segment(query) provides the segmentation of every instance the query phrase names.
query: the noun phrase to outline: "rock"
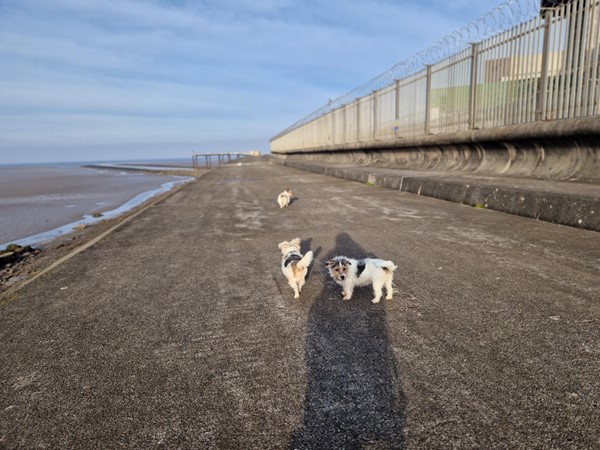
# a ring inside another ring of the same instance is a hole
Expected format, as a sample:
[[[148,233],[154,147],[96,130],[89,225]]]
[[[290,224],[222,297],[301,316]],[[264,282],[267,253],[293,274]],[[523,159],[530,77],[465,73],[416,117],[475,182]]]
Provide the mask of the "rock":
[[[7,265],[16,259],[17,255],[12,251],[6,251],[8,252],[1,253],[0,256],[0,267],[6,266]]]

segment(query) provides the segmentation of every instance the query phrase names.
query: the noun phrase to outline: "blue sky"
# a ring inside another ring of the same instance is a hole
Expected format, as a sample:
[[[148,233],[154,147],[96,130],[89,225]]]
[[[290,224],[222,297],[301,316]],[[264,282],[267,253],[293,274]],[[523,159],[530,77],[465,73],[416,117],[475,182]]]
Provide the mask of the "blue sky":
[[[434,43],[502,3],[498,0],[445,1],[353,0],[0,0],[0,163],[163,158],[188,158],[192,152],[268,150],[270,138],[311,112]]]

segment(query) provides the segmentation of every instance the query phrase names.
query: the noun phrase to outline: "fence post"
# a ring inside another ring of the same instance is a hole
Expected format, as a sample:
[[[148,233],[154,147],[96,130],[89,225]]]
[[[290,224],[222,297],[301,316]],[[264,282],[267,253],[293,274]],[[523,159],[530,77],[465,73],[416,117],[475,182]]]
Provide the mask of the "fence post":
[[[426,65],[426,84],[425,107],[425,120],[424,129],[425,135],[430,134],[430,119],[431,85],[431,74],[432,72],[431,65]]]
[[[372,136],[372,141],[376,140],[377,132],[377,100],[376,91],[374,90],[372,91],[373,103],[373,118],[372,129],[373,127]]]
[[[342,142],[343,144],[347,143],[347,105],[346,103],[343,107],[343,118],[342,137]]]
[[[544,10],[543,17],[543,45],[541,59],[541,72],[539,89],[536,100],[536,106],[535,121],[541,121],[545,120],[547,112],[547,98],[548,74],[549,49],[550,41],[549,28],[554,10],[549,8]]]
[[[394,128],[394,134],[395,138],[398,138],[399,132],[400,105],[400,80],[396,80],[395,83],[395,105]]]
[[[360,100],[358,97],[356,100],[356,143],[360,142]]]
[[[476,117],[477,88],[478,74],[478,69],[479,43],[471,43],[471,74],[470,83],[469,104],[469,108],[468,129],[475,129]]]
[[[336,143],[336,122],[335,117],[336,111],[335,109],[331,111],[330,110],[329,114],[331,117],[330,125],[331,135],[331,144],[335,145]]]

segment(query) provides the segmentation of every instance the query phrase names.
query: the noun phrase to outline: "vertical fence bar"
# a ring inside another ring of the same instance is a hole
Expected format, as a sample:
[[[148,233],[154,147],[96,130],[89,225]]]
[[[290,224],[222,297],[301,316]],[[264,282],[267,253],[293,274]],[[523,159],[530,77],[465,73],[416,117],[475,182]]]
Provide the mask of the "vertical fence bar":
[[[377,91],[373,90],[372,93],[373,102],[372,103],[372,140],[376,140],[377,138],[377,129],[378,123],[377,118],[377,110],[378,106],[377,97]]]
[[[469,103],[469,110],[468,129],[475,129],[476,117],[477,88],[478,78],[478,65],[479,47],[479,43],[471,43],[471,59],[470,80]]]
[[[400,110],[400,80],[395,80],[395,104],[394,127],[394,137],[397,139],[399,136],[399,132]]]
[[[560,68],[558,72],[559,78],[557,85],[556,119],[564,118],[564,97],[566,73],[566,53],[567,55],[566,43],[562,42],[564,46],[561,50],[559,55],[560,61]],[[564,41],[564,36],[568,34],[566,30],[566,8],[562,6],[559,10],[559,16],[561,17],[559,29],[557,33],[560,36],[559,41]]]
[[[551,23],[553,11],[550,9],[545,9],[543,16],[543,24],[542,28],[543,36],[543,42],[541,60],[541,69],[540,82],[538,94],[536,101],[536,109],[535,120],[540,121],[545,120],[547,115],[547,98],[548,74],[549,47],[550,41],[549,25]]]
[[[361,117],[360,112],[360,99],[356,99],[356,143],[360,142],[360,121]]]
[[[330,127],[331,131],[331,143],[335,145],[336,143],[336,120],[335,118],[336,112],[335,110],[330,113],[331,119],[331,123]]]
[[[565,81],[565,93],[564,108],[565,112],[563,117],[567,118],[571,118],[571,111],[572,81],[574,66],[574,51],[573,44],[575,37],[575,28],[573,25],[575,13],[576,10],[573,3],[568,3],[565,8],[567,26],[566,32],[567,36],[566,47],[567,57]],[[569,13],[566,13],[567,9]]]
[[[593,34],[594,1],[590,1],[589,7],[586,11],[586,17],[584,22],[585,38],[585,45],[583,49],[584,53],[583,62],[582,66],[583,70],[582,79],[583,86],[580,90],[580,103],[579,116],[584,115],[588,113],[588,107],[590,100],[589,92],[591,87],[591,74],[592,70],[591,61],[593,56],[591,46],[594,44],[591,37]]]
[[[342,143],[345,144],[347,143],[347,105],[342,106],[342,118],[343,122],[342,131]]]
[[[530,40],[526,29],[523,24],[519,24],[516,38],[516,51],[512,58],[516,60],[513,66],[513,71],[511,75],[512,81],[512,85],[510,90],[511,94],[511,102],[507,110],[507,116],[511,123],[519,123],[519,113],[522,107],[518,107],[523,104],[523,94],[522,90],[523,84],[527,82],[527,78],[522,75],[527,72],[523,68],[525,64],[531,58],[526,58],[527,53],[525,49],[528,41]]]
[[[591,50],[593,53],[591,60],[591,84],[588,105],[587,115],[596,115],[598,112],[599,102],[598,95],[600,79],[600,44]],[[595,26],[592,32],[592,42],[600,42],[600,15],[597,9],[600,3],[596,1],[590,13],[592,16],[592,22]]]
[[[577,30],[575,48],[576,48],[576,61],[574,69],[577,72],[574,80],[575,88],[575,95],[573,101],[574,104],[573,109],[574,117],[580,116],[582,99],[581,95],[583,90],[585,63],[586,34],[585,33],[588,14],[586,10],[586,7],[589,0],[579,0],[577,7],[577,23],[576,28]]]
[[[425,104],[425,111],[424,130],[424,134],[427,135],[430,133],[430,120],[431,86],[431,80],[432,66],[427,64],[426,69],[426,81]]]

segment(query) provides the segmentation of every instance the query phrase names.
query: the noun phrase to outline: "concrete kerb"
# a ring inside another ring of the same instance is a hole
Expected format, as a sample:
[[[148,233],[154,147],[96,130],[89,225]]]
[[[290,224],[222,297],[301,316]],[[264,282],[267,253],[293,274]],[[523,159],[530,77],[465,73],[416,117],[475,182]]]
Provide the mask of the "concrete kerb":
[[[485,181],[479,180],[475,182],[469,178],[462,181],[431,176],[425,172],[421,175],[407,174],[400,170],[395,175],[389,170],[381,170],[371,167],[342,167],[273,158],[275,162],[298,169],[375,185],[382,187],[445,200],[480,208],[488,209],[564,225],[596,231],[600,231],[600,196],[594,197],[510,187],[500,178],[489,178]],[[555,187],[561,183],[554,182]]]

